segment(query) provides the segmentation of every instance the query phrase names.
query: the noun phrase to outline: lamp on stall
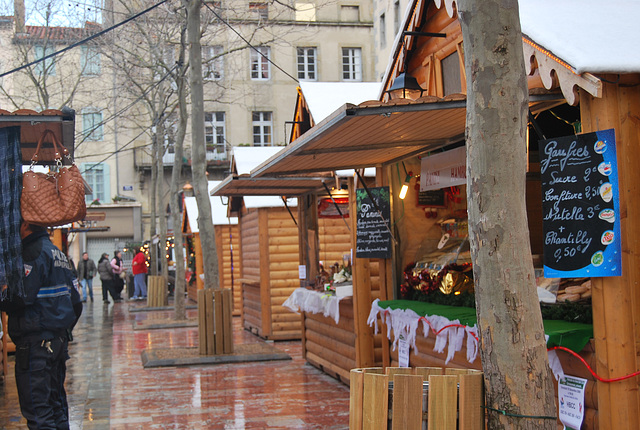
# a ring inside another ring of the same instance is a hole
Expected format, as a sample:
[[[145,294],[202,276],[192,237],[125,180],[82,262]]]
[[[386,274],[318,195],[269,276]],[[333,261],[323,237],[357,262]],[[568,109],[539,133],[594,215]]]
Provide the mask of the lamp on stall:
[[[400,200],[404,200],[407,194],[409,187],[410,181],[412,176],[412,172],[407,172],[406,167],[403,161],[402,165],[406,175],[404,183],[403,182],[399,195]]]
[[[386,92],[388,93],[391,100],[402,99],[412,99],[414,100],[420,98],[424,92],[424,90],[419,84],[416,78],[407,73],[405,68],[405,70],[395,78],[392,84]]]

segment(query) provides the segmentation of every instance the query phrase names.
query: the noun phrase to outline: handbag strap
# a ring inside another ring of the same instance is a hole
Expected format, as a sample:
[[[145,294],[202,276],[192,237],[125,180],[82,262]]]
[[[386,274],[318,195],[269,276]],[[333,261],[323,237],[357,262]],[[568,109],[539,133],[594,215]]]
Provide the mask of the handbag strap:
[[[56,162],[61,162],[63,155],[69,158],[69,151],[59,141],[55,133],[51,129],[46,129],[42,134],[38,141],[36,149],[31,159],[32,165],[38,162],[38,156],[42,145],[46,136],[49,134],[51,135],[54,149],[55,153],[55,158]]]

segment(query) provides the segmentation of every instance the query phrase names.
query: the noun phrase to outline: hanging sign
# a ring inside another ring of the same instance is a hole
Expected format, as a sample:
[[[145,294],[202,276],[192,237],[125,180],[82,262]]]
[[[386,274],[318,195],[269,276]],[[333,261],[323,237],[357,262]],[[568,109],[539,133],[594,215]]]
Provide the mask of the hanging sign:
[[[389,187],[368,188],[371,195],[376,202],[375,206],[365,189],[360,188],[356,190],[356,213],[357,217],[356,234],[356,258],[391,258],[391,236],[389,231],[390,223],[390,198]]]
[[[558,417],[563,424],[565,430],[580,430],[583,421],[585,408],[584,401],[585,388],[587,383],[586,379],[566,375],[558,381],[558,393],[559,413]]]
[[[448,151],[422,158],[421,163],[420,192],[445,188],[461,185],[466,185],[466,147],[463,146],[458,148]]]
[[[410,346],[406,338],[407,336],[404,332],[398,336],[398,357],[399,367],[409,367]]]
[[[579,135],[540,141],[541,174],[544,240],[544,276],[548,278],[621,276],[621,257],[618,177],[614,129]]]

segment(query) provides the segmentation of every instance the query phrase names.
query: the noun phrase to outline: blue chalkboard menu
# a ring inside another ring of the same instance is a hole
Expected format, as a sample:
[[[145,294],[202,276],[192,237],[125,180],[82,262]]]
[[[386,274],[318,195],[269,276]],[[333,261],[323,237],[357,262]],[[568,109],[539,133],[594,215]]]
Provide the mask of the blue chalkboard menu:
[[[542,192],[544,243],[544,276],[548,278],[621,276],[620,216],[617,161],[614,129],[585,134],[544,140],[539,143]]]
[[[389,187],[378,187],[376,188],[369,188],[369,193],[364,189],[356,189],[356,214],[357,218],[356,233],[356,258],[391,258],[391,235],[389,231],[390,215],[390,196]],[[370,196],[375,200],[375,206]]]

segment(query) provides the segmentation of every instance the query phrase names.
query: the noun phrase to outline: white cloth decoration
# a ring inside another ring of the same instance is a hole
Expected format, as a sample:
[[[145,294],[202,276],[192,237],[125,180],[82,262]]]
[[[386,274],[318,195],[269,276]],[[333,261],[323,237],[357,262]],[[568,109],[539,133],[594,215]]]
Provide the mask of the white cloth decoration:
[[[565,376],[562,365],[557,354],[557,350],[549,350],[548,353],[549,366],[551,369],[555,377],[558,381]],[[545,341],[548,343],[549,335],[545,335]]]
[[[456,353],[462,349],[465,335],[467,336],[467,359],[470,363],[474,362],[478,354],[478,343],[476,339],[478,331],[477,326],[471,327],[467,326],[459,327],[459,320],[451,321],[444,317],[436,315],[428,315],[422,317],[424,337],[428,337],[431,328],[437,333],[442,330],[436,337],[434,351],[442,353],[448,346],[446,364],[450,361]],[[393,329],[394,336],[393,343],[393,351],[397,346],[399,334],[405,332],[407,336],[407,342],[417,351],[415,341],[417,329],[421,318],[416,312],[410,309],[384,309],[379,306],[379,298],[372,303],[372,308],[367,322],[369,326],[374,326],[376,335],[378,333],[377,318],[382,318],[387,326],[387,337],[391,340],[391,329]],[[445,326],[454,325],[443,330]]]
[[[331,317],[337,324],[339,321],[339,303],[340,299],[331,294],[318,292],[304,288],[297,288],[291,295],[282,305],[297,313],[301,312],[320,313],[327,317]]]

